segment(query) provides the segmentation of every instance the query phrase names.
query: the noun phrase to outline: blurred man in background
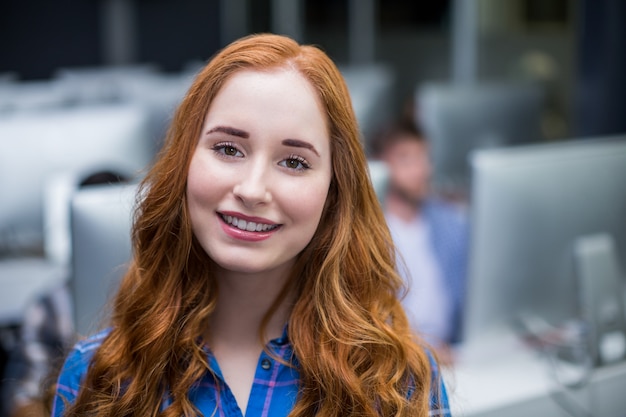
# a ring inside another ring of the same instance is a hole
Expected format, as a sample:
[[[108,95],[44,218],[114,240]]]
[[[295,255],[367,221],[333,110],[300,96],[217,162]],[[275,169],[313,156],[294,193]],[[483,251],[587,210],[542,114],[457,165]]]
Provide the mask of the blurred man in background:
[[[397,249],[399,271],[407,283],[408,291],[403,301],[412,328],[437,350],[441,361],[447,363],[452,361],[450,345],[459,341],[462,306],[465,288],[468,238],[468,227],[464,207],[446,201],[433,195],[430,188],[431,166],[429,158],[429,144],[410,118],[406,117],[381,133],[373,143],[373,154],[387,164],[389,175],[389,180],[383,204],[386,219]]]

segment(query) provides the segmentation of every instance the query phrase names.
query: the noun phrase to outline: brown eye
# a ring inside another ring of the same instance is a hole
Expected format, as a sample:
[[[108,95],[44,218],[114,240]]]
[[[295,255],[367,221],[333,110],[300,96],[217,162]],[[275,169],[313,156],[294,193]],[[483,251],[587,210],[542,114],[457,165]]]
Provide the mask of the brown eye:
[[[310,168],[310,166],[307,161],[303,158],[293,156],[295,157],[290,157],[281,161],[279,164],[280,165],[291,170],[298,171],[302,171],[306,170]]]
[[[286,162],[286,167],[293,169],[297,169],[301,163],[301,162],[295,159],[288,159]]]
[[[213,151],[217,153],[218,155],[231,158],[235,157],[239,158],[244,156],[242,152],[235,146],[231,144],[227,143],[219,143],[212,147]]]

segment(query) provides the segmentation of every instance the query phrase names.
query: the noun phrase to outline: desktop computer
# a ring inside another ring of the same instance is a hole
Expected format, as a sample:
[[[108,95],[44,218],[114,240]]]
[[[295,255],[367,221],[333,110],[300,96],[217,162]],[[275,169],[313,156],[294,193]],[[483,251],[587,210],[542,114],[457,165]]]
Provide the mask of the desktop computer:
[[[582,324],[577,328],[589,344],[589,354],[596,366],[625,359],[624,275],[623,268],[626,264],[626,135],[572,141],[476,151],[472,156],[473,180],[471,200],[472,229],[468,285],[464,323],[464,340],[469,343],[496,329],[510,329],[522,322],[531,333],[537,330],[536,323],[544,323],[543,330],[564,328],[574,323]]]
[[[471,188],[471,169],[468,156],[477,149],[496,148],[537,142],[542,139],[541,124],[542,114],[544,107],[544,92],[539,85],[532,83],[491,82],[468,85],[460,85],[440,83],[429,83],[419,86],[415,93],[416,111],[415,118],[430,143],[433,166],[433,186],[443,192],[460,193],[465,194]]]

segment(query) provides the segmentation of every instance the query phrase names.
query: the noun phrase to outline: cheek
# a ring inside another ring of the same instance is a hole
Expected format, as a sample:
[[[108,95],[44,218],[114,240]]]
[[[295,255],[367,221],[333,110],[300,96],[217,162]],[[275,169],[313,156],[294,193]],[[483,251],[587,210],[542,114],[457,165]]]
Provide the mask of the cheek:
[[[190,210],[194,207],[201,206],[212,203],[215,198],[220,194],[220,187],[223,182],[218,180],[218,177],[215,172],[192,161],[187,178],[187,198]]]
[[[198,176],[193,174],[191,169],[187,179],[187,186],[186,195],[190,211],[196,206],[197,206],[199,202],[205,199],[204,195],[206,192],[206,187],[202,187],[202,182]]]
[[[327,198],[329,185],[324,184],[306,187],[301,186],[293,188],[284,194],[284,207],[288,207],[293,219],[303,223],[307,223],[308,227],[314,230],[316,229],[322,214],[323,209]]]

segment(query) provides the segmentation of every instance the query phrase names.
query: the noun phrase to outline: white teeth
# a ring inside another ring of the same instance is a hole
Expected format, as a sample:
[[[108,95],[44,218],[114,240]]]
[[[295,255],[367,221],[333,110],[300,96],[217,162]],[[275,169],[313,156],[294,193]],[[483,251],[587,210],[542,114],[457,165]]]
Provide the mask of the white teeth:
[[[259,232],[262,231],[266,231],[274,229],[278,226],[274,225],[260,223],[250,222],[232,216],[226,215],[222,215],[222,219],[227,223],[242,230]]]

